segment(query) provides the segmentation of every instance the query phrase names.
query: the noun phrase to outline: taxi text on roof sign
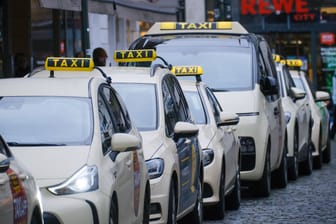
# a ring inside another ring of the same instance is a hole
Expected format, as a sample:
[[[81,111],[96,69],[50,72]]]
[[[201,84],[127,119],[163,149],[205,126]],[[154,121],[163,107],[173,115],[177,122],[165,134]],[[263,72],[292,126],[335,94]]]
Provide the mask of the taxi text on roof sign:
[[[287,66],[295,67],[299,67],[303,66],[303,64],[302,60],[298,59],[287,59],[286,62]]]
[[[94,66],[94,61],[90,58],[76,58],[48,57],[45,62],[45,68],[46,70],[55,71],[59,70],[66,71],[89,71],[93,70]]]
[[[198,76],[203,74],[203,70],[201,66],[173,66],[172,70],[171,70],[173,74],[175,74],[177,76]]]
[[[147,49],[145,50],[123,50],[115,51],[114,54],[114,60],[117,62],[145,62],[152,61],[156,59],[156,51],[153,49]]]
[[[217,30],[228,29],[232,29],[232,22],[211,22],[197,23],[193,23],[177,22],[179,23],[171,22],[162,22],[164,23],[160,23],[160,29],[163,30]]]

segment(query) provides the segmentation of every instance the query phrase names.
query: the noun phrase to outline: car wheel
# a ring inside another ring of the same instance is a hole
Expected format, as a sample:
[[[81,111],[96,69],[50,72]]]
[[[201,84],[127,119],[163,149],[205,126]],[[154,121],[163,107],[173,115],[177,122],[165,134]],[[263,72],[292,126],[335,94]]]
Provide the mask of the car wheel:
[[[268,145],[265,158],[264,168],[261,180],[258,181],[252,185],[252,192],[255,196],[262,197],[267,197],[270,195],[271,191],[271,176],[270,157],[270,143],[268,143]]]
[[[226,202],[227,208],[231,210],[238,210],[240,206],[241,199],[240,182],[240,168],[239,163],[241,162],[238,162],[238,168],[235,179],[235,184],[234,188],[230,194],[228,196]]]
[[[311,144],[308,145],[310,145],[306,151],[307,151],[307,153],[305,161],[303,161],[300,165],[300,170],[302,174],[306,175],[310,175],[312,173],[313,165],[312,148]]]
[[[323,151],[323,162],[326,163],[330,163],[331,159],[331,154],[330,156],[331,151],[330,153],[331,148],[330,137],[328,136],[327,144],[327,148]]]
[[[177,220],[177,212],[176,199],[176,195],[174,185],[174,181],[172,180],[170,185],[169,196],[168,213],[168,215],[167,224],[176,224]]]
[[[149,224],[150,214],[150,188],[147,184],[146,189],[144,203],[144,205],[143,210],[144,208],[143,215],[143,224]]]
[[[203,221],[203,188],[202,183],[200,179],[198,179],[198,187],[197,198],[193,211],[187,216],[187,220],[188,219],[186,223],[199,224],[201,224]]]
[[[313,168],[316,169],[321,169],[323,160],[322,149],[322,135],[320,132],[319,137],[318,152],[319,154],[313,158]]]
[[[109,220],[109,224],[118,224],[118,208],[116,200],[114,198],[114,196],[111,202],[110,214],[108,215],[110,215]]]
[[[219,187],[219,201],[216,205],[207,207],[206,209],[206,213],[209,214],[209,218],[212,219],[223,219],[225,215],[225,172],[224,163],[223,161],[223,166],[221,170],[221,173]]]
[[[274,179],[272,176],[272,180],[273,184],[275,187],[284,188],[286,187],[288,182],[287,169],[287,140],[285,140],[284,149],[282,154],[281,161],[279,168],[273,173],[274,177]]]

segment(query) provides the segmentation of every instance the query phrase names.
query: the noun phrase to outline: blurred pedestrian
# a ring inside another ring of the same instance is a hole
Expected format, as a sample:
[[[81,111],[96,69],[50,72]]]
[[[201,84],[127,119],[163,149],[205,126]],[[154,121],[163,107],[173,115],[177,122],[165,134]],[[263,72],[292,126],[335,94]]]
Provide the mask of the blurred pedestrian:
[[[106,58],[108,57],[106,52],[103,48],[99,47],[97,48],[95,48],[93,52],[93,59],[95,66],[105,66],[106,64]]]
[[[17,53],[14,57],[14,73],[15,77],[22,77],[24,76],[30,72],[30,68],[29,61],[25,54],[23,53]]]

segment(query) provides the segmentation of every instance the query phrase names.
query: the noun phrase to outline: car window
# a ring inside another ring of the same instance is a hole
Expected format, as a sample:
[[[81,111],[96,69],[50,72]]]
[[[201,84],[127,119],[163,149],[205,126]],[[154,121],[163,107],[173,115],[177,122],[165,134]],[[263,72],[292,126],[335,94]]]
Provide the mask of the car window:
[[[174,66],[183,65],[198,65],[202,67],[204,75],[202,76],[202,80],[214,89],[221,90],[238,90],[253,89],[253,78],[252,47],[248,44],[246,39],[232,39],[216,36],[212,36],[208,38],[201,38],[186,36],[188,37],[171,39],[162,37],[162,40],[158,37],[149,38],[142,47],[147,48],[155,48],[158,55]],[[159,58],[151,64],[163,63]],[[245,66],[238,66],[242,64]]]
[[[65,145],[88,145],[91,143],[93,134],[93,120],[91,99],[82,97],[55,97],[47,96],[43,97],[31,96],[23,97],[4,97],[0,98],[0,132],[9,145],[19,144],[24,145],[31,145],[42,146],[46,144]]]
[[[158,125],[157,105],[156,88],[154,84],[132,83],[113,83],[114,88],[118,91],[126,105],[132,119],[134,120],[135,124],[140,131],[147,131],[156,130]]]
[[[103,85],[100,89],[105,100],[106,100],[107,106],[109,110],[111,113],[112,118],[114,122],[114,127],[117,133],[118,132],[123,133],[128,131],[129,130],[131,126],[129,122],[126,118],[126,113],[122,108],[118,99],[112,89],[108,86]]]
[[[220,121],[220,112],[222,112],[222,109],[217,99],[213,93],[209,88],[206,88],[206,91],[208,99],[210,103],[213,114],[217,123],[218,122]]]
[[[196,124],[206,124],[207,122],[206,115],[202,101],[200,96],[198,92],[194,91],[184,91],[184,94],[186,98],[187,102],[191,112],[191,114]]]
[[[111,140],[113,133],[115,133],[113,121],[106,104],[103,98],[102,94],[99,94],[98,99],[98,106],[99,120],[101,137],[102,147],[103,153],[105,154],[111,150]]]
[[[162,83],[162,94],[163,98],[164,110],[165,119],[166,127],[165,126],[167,136],[170,137],[173,135],[174,131],[175,124],[178,122],[178,112],[177,114],[176,104],[170,90],[169,89],[169,81],[166,79],[164,79]]]

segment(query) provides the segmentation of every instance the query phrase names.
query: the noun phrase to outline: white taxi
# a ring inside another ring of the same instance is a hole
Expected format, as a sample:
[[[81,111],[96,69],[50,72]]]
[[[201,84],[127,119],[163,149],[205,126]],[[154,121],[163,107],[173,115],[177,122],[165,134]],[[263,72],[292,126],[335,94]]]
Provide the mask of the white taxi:
[[[241,147],[241,163],[240,170],[242,185],[248,187],[257,196],[270,196],[272,179],[280,181],[282,186],[287,186],[287,168],[285,162],[284,144],[285,130],[286,126],[281,103],[281,98],[278,86],[277,74],[270,49],[267,42],[262,36],[249,33],[237,22],[218,22],[188,23],[165,22],[154,24],[145,35],[134,41],[130,46],[131,50],[144,49],[156,49],[157,53],[175,66],[198,65],[202,67],[204,72],[202,79],[213,91],[224,111],[238,114],[240,118],[236,133],[239,138]],[[152,64],[144,64],[150,66]]]
[[[288,170],[288,175],[291,180],[297,180],[299,173],[307,173],[311,172],[310,165],[309,147],[311,127],[311,113],[309,103],[303,99],[306,97],[306,91],[296,87],[293,79],[288,70],[286,60],[281,60],[278,54],[275,58],[276,65],[281,91],[282,100],[287,126],[285,143],[287,148]],[[299,170],[299,165],[301,162],[301,170]]]
[[[303,63],[294,63],[298,61],[292,61],[290,71],[297,87],[303,89],[307,94],[307,101],[309,102],[311,113],[312,118],[311,137],[311,145],[310,143],[313,159],[313,166],[318,169],[321,168],[323,162],[330,163],[330,145],[329,128],[330,116],[326,106],[325,100],[326,101],[330,100],[330,96],[328,92],[322,91],[314,91],[311,87],[309,82],[306,77],[305,72],[299,69]]]
[[[33,176],[25,169],[18,162],[15,158],[1,135],[0,136],[0,223],[6,224],[15,223],[22,223],[43,224],[43,211],[40,192]],[[1,97],[0,99],[0,105],[1,103]]]
[[[141,136],[133,124],[125,107],[117,93],[111,86],[109,80],[101,77],[101,72],[93,67],[93,60],[86,58],[47,58],[45,67],[50,71],[45,70],[37,73],[29,78],[0,80],[0,131],[7,140],[16,158],[28,168],[36,179],[41,191],[44,208],[44,219],[46,223],[148,223],[149,217],[150,188],[148,175],[142,148]]]
[[[143,148],[150,178],[151,192],[151,201],[150,205],[151,209],[150,220],[151,223],[175,223],[183,218],[188,223],[198,224],[202,223],[203,217],[203,202],[202,198],[203,190],[203,175],[202,152],[197,138],[198,128],[193,122],[187,102],[178,81],[170,70],[171,66],[165,63],[164,59],[160,59],[161,61],[152,68],[127,67],[109,68],[112,70],[106,70],[113,80],[112,84],[120,94],[126,104],[131,116],[135,121],[136,126],[138,127],[143,138]],[[117,62],[122,62],[151,61],[159,57],[154,50],[140,50],[136,51],[116,51],[114,57]]]
[[[240,118],[236,114],[223,111],[213,93],[207,85],[201,81],[202,68],[199,66],[176,66],[171,70],[178,78],[195,122],[199,128],[199,133],[198,137],[203,153],[204,175],[203,201],[206,213],[209,217],[223,220],[226,208],[237,210],[240,206],[240,171],[239,167],[240,159],[240,146],[238,138],[234,133],[236,127],[232,125],[238,124]],[[185,80],[185,76],[195,76],[196,80]]]

